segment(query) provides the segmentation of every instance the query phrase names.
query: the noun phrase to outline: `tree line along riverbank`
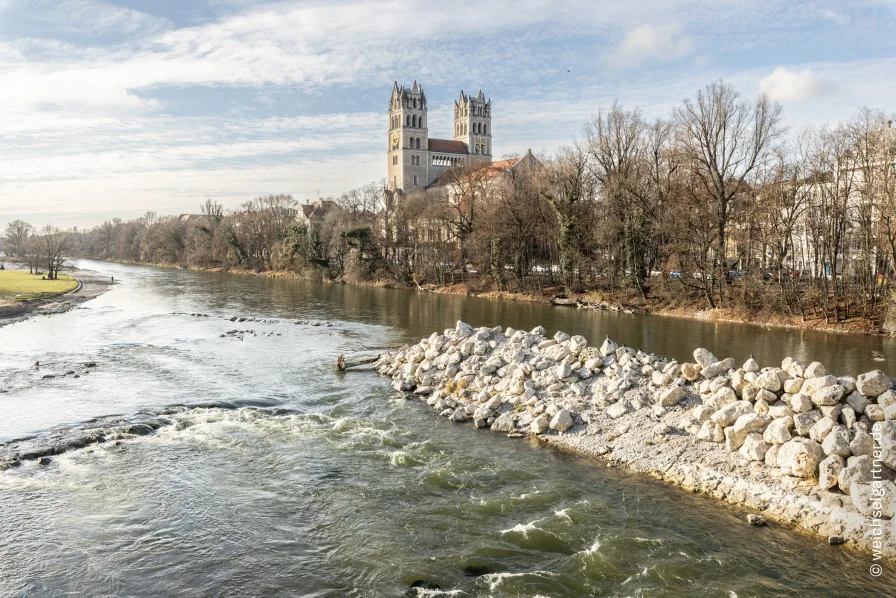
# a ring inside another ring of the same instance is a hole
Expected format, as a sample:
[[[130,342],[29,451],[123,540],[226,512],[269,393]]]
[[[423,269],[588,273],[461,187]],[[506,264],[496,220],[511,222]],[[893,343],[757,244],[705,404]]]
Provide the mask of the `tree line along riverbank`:
[[[92,229],[70,233],[72,255],[138,263],[165,263],[198,268],[288,272],[311,279],[433,288],[561,300],[593,295],[601,302],[626,309],[868,332],[896,332],[896,307],[891,279],[896,269],[896,131],[888,114],[865,108],[832,128],[804,130],[785,141],[782,108],[763,97],[747,102],[729,85],[718,81],[706,86],[661,119],[649,121],[638,110],[616,105],[598,112],[584,127],[582,135],[552,156],[527,156],[450,170],[425,192],[403,193],[381,181],[302,205],[290,195],[261,195],[232,210],[209,198],[196,213],[164,216],[151,212],[131,220],[112,219]],[[26,223],[16,220],[5,229],[6,252],[28,255],[41,240],[55,238],[53,229],[36,232]]]
[[[847,544],[862,551],[896,560],[896,393],[893,380],[877,369],[854,378],[831,375],[820,362],[804,363],[788,357],[779,365],[762,366],[752,357],[739,366],[732,358],[720,359],[701,347],[694,351],[694,362],[681,363],[616,344],[609,338],[599,347],[588,347],[584,337],[559,332],[549,339],[541,327],[528,331],[470,326],[459,321],[455,328],[435,333],[413,345],[381,355],[373,367],[409,398],[420,398],[446,419],[516,437],[535,436],[561,448],[606,459],[682,487],[758,511],[749,522],[762,525],[766,518],[795,526],[824,537],[830,544]]]

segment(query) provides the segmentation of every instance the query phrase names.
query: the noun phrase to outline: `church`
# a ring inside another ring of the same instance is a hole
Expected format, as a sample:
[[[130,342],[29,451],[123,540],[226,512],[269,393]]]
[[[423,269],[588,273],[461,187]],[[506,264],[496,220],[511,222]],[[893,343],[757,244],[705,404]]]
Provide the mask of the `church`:
[[[491,100],[486,99],[481,89],[477,96],[467,95],[462,91],[454,103],[454,139],[429,138],[427,99],[422,87],[415,80],[411,87],[400,86],[395,81],[389,104],[388,149],[388,185],[391,192],[399,191],[405,194],[423,191],[448,170],[455,167],[469,167],[480,162],[491,162],[492,149]]]

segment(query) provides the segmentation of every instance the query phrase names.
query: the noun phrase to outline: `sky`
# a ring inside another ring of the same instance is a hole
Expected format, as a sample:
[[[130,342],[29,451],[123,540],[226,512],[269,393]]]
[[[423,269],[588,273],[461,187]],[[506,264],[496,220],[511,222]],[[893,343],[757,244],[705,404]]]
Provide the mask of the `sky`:
[[[789,130],[845,120],[863,106],[896,112],[896,0],[485,0],[319,1],[199,0],[0,0],[0,229],[17,217],[37,225],[92,227],[114,217],[133,218],[150,211],[162,214],[196,213],[207,197],[233,209],[255,196],[286,192],[301,201],[339,193],[386,176],[387,108],[393,82],[423,84],[429,102],[430,137],[452,137],[452,103],[460,91],[483,92],[492,99],[494,157],[533,151],[551,153],[581,134],[585,121],[615,100],[652,118],[667,116],[673,107],[713,80],[724,79],[749,100],[762,93],[781,103]]]

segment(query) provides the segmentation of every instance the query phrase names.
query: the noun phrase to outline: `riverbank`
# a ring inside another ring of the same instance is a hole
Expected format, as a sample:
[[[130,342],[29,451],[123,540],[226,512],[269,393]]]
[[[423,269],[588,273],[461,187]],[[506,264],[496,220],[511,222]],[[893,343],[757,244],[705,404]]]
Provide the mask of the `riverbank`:
[[[423,339],[420,343],[382,356],[374,366],[380,374],[393,378],[393,388],[423,399],[441,416],[516,437],[534,436],[557,447],[610,462],[707,496],[756,511],[750,522],[761,525],[766,519],[802,529],[829,542],[896,561],[896,392],[892,380],[879,370],[855,378],[830,376],[821,363],[805,364],[787,357],[781,365],[762,367],[752,358],[738,367],[732,359],[718,359],[705,349],[694,350],[694,363],[679,363],[605,341],[601,347],[587,347],[585,339],[560,332],[548,339],[541,327],[530,332],[471,327],[460,321],[456,327]]]
[[[405,284],[392,280],[380,280],[360,281],[329,278],[318,270],[299,272],[284,270],[255,271],[235,268],[199,268],[167,263],[120,262],[121,263],[209,272],[219,272],[282,279],[298,280],[379,288],[391,288],[423,292],[555,305],[574,308],[635,314],[645,314],[703,321],[753,325],[762,327],[877,336],[891,336],[878,325],[864,318],[855,317],[838,323],[827,323],[823,317],[808,314],[804,317],[760,311],[756,312],[724,308],[706,309],[704,301],[698,300],[684,304],[631,296],[609,296],[593,292],[565,294],[560,286],[545,286],[541,292],[516,292],[496,290],[473,281],[441,285],[429,284]]]
[[[25,300],[0,300],[0,327],[26,320],[35,316],[63,313],[90,299],[94,298],[109,290],[112,283],[109,278],[88,270],[75,270],[69,273],[77,282],[76,287],[67,293],[46,297],[41,297]]]

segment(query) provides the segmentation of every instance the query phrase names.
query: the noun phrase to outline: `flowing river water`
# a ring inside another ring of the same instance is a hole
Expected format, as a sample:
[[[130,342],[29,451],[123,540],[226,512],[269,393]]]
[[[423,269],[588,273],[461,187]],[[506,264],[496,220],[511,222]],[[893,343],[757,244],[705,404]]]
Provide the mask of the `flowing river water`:
[[[604,335],[636,347],[685,360],[698,345],[741,359],[752,353],[765,365],[789,355],[819,359],[840,375],[878,368],[896,374],[896,345],[890,340],[607,313],[399,291],[87,262],[80,264],[116,278],[114,289],[70,312],[0,327],[0,428],[2,448],[112,430],[137,421],[151,421],[156,433],[93,444],[0,472],[0,596],[304,596],[313,597],[466,596],[896,596],[896,579],[891,572],[876,580],[867,572],[872,560],[779,526],[749,528],[738,510],[605,465],[434,417],[423,401],[406,401],[372,373],[333,373],[334,356],[397,346],[464,320],[474,325],[559,328],[600,343]],[[277,321],[233,323],[233,314]],[[332,326],[297,325],[296,320],[329,322]]]

